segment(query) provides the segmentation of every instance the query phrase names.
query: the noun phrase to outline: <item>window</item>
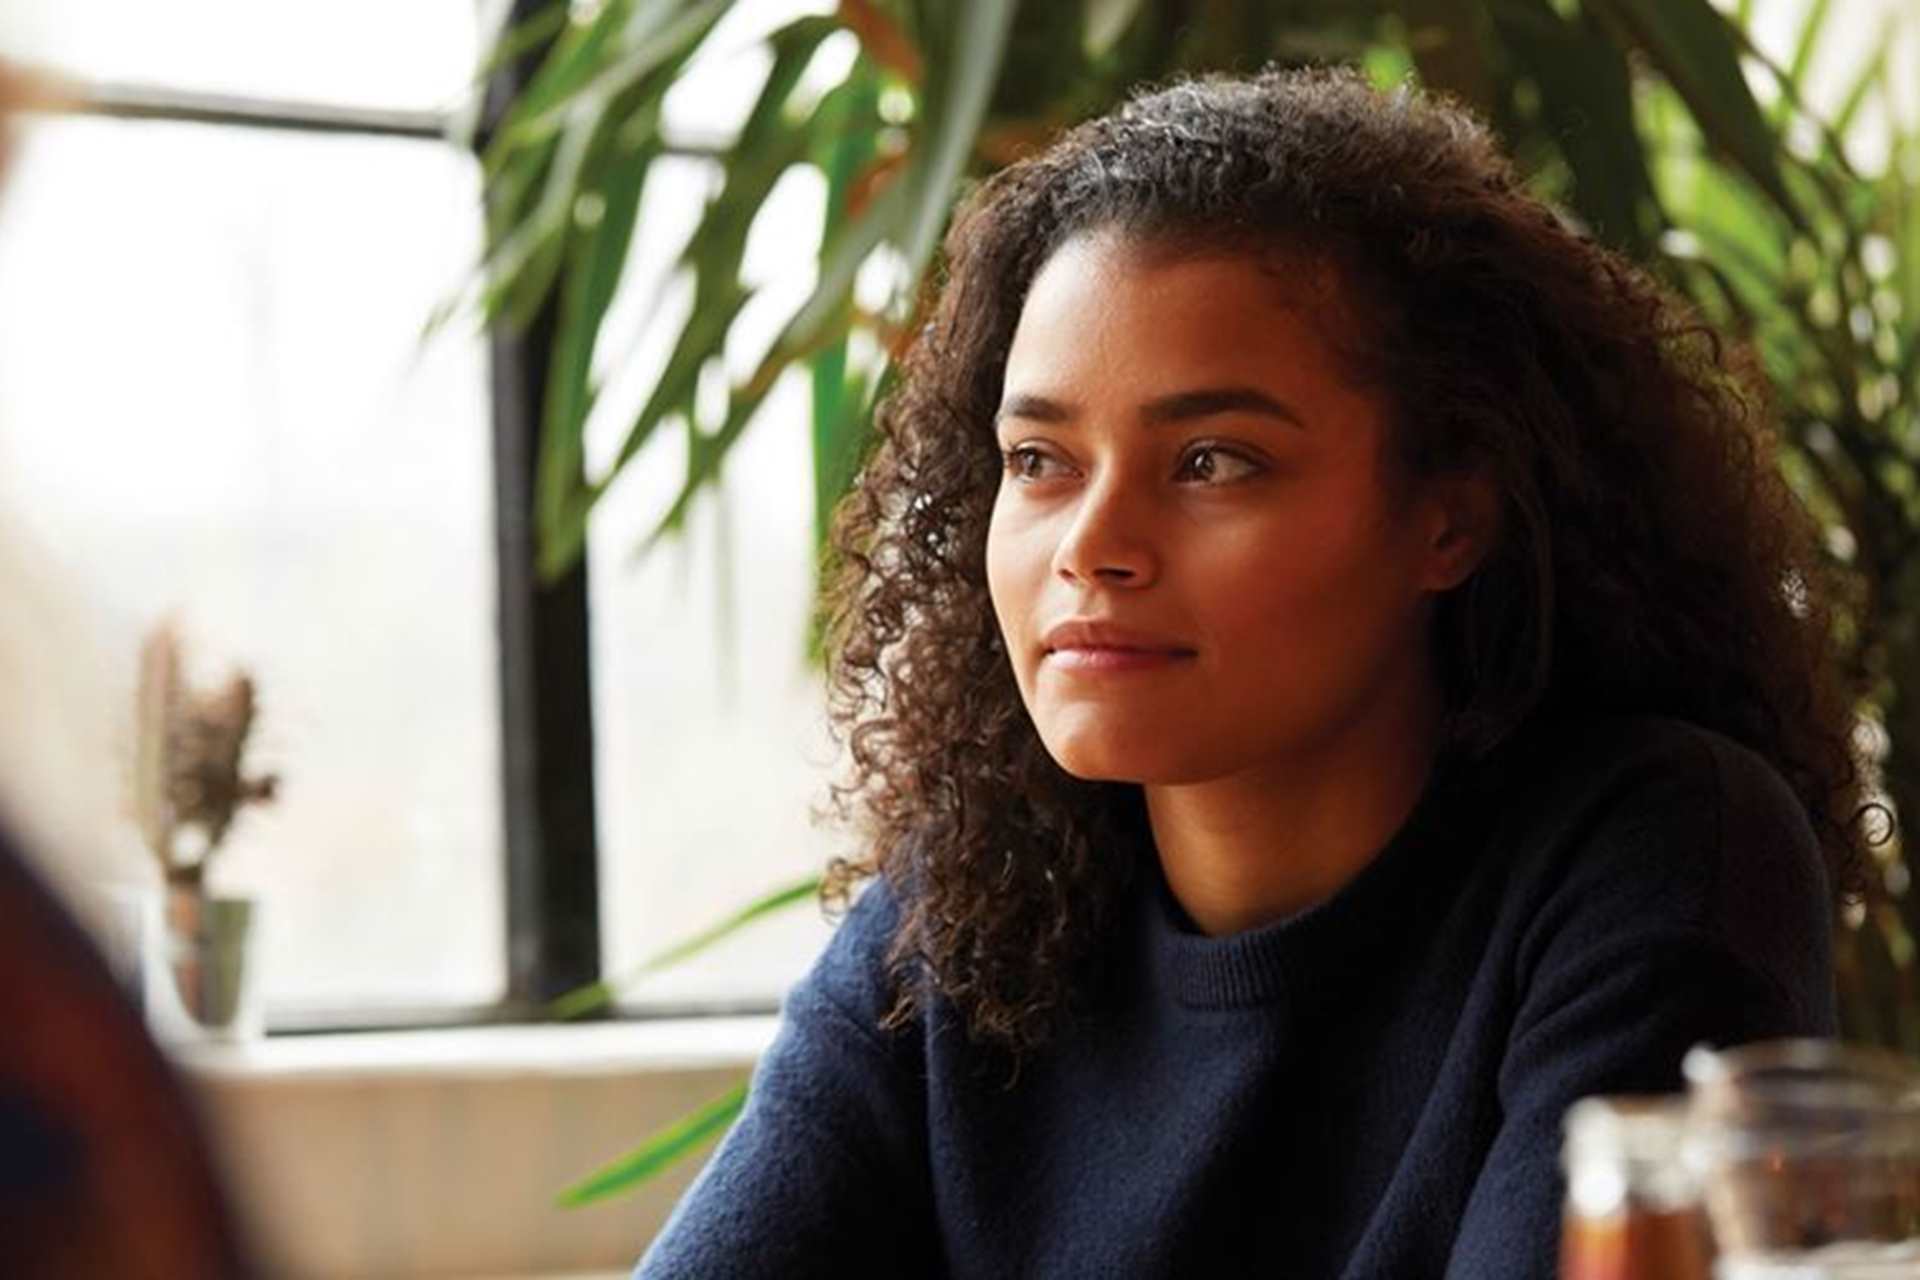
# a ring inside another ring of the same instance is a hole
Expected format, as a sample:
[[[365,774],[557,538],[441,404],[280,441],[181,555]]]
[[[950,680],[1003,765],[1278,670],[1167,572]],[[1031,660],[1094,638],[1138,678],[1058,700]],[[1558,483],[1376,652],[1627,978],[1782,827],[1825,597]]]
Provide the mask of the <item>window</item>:
[[[328,0],[166,0],[10,0],[0,18],[0,46],[13,58],[95,80],[129,82],[169,89],[339,107],[437,111],[461,97],[476,65],[480,14],[475,0]]]
[[[0,494],[7,538],[29,549],[91,636],[80,681],[104,692],[82,737],[109,771],[124,759],[139,637],[162,616],[178,618],[199,680],[243,665],[261,687],[253,762],[283,777],[275,804],[247,812],[214,866],[217,887],[261,895],[268,1024],[278,1030],[529,1015],[542,997],[638,961],[772,888],[820,870],[839,838],[808,823],[831,763],[817,675],[803,659],[812,557],[806,390],[797,375],[777,392],[683,540],[636,564],[631,552],[680,473],[677,435],[665,431],[595,515],[581,589],[538,593],[501,536],[526,485],[527,374],[541,363],[527,342],[497,348],[458,324],[423,345],[421,327],[478,255],[482,230],[478,163],[442,135],[443,112],[463,100],[482,26],[470,0],[261,5],[255,0],[17,0],[0,19],[0,50],[90,82],[86,108],[30,120],[0,215]],[[649,187],[644,235],[599,358],[610,384],[590,442],[605,456],[664,354],[673,260],[715,177],[709,149],[751,105],[758,36],[813,3],[740,3],[669,107],[669,131],[690,142]],[[631,991],[641,1009],[769,1008],[827,936],[817,912],[802,905]],[[796,171],[761,214],[748,266],[768,285],[738,338],[808,289],[822,194]],[[96,804],[80,861],[148,873],[130,822]],[[551,774],[592,747],[585,831],[570,831]]]
[[[263,894],[263,993],[273,1009],[494,1001],[504,983],[485,347],[458,337],[418,349],[420,321],[472,254],[478,237],[474,162],[440,143],[378,138],[301,136],[183,124],[52,118],[30,129],[0,219],[0,427],[8,508],[72,599],[85,602],[110,667],[96,678],[121,692],[111,710],[128,714],[141,632],[173,613],[208,680],[230,663],[254,673],[263,703],[253,757],[285,779],[277,802],[243,817],[215,865],[220,887]],[[130,827],[110,813],[94,838],[140,857]]]

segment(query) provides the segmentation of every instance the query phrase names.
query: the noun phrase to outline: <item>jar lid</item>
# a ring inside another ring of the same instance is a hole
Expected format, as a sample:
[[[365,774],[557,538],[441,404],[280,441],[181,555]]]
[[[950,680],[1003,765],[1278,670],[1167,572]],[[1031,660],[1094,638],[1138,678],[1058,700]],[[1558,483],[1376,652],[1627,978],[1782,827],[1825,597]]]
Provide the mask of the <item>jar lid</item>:
[[[1664,1211],[1684,1207],[1697,1201],[1697,1184],[1684,1157],[1687,1132],[1687,1100],[1684,1095],[1614,1095],[1589,1097],[1576,1102],[1566,1115],[1563,1154],[1570,1204],[1575,1212],[1591,1217],[1607,1217],[1633,1205]]]

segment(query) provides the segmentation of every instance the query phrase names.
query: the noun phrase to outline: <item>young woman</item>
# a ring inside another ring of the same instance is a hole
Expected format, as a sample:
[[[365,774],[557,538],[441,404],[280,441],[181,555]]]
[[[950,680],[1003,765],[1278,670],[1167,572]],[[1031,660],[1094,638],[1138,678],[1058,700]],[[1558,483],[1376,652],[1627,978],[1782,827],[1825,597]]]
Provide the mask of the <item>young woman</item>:
[[[838,892],[877,876],[786,1009],[747,1108],[639,1268],[642,1276],[1546,1277],[1555,1270],[1562,1114],[1587,1093],[1673,1089],[1688,1046],[1833,1031],[1830,904],[1854,862],[1851,700],[1834,672],[1823,576],[1807,521],[1778,477],[1752,367],[1636,271],[1531,199],[1484,129],[1453,106],[1336,71],[1185,81],[1138,98],[988,181],[955,221],[943,296],[879,416],[879,443],[842,515],[832,691],[856,771],[839,797],[863,819],[872,856],[833,869]]]

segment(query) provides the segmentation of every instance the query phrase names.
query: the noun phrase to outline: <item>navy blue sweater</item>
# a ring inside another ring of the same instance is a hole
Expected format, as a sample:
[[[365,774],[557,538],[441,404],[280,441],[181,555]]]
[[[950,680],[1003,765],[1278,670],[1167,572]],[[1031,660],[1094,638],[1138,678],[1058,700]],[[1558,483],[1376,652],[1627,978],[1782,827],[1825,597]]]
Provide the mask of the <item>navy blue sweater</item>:
[[[1803,808],[1769,765],[1727,739],[1671,720],[1615,718],[1538,733],[1496,795],[1443,770],[1390,844],[1334,898],[1287,921],[1216,939],[1193,929],[1149,854],[1111,950],[1115,1000],[1024,1064],[1011,1089],[939,1003],[911,1029],[887,1035],[876,1028],[890,1001],[882,960],[898,911],[886,882],[864,893],[809,975],[787,995],[781,1031],[756,1070],[747,1108],[638,1267],[639,1277],[843,1276],[1066,1277],[1552,1277],[1563,1188],[1557,1164],[1566,1107],[1588,1093],[1677,1090],[1679,1060],[1690,1045],[1834,1031],[1827,878]]]

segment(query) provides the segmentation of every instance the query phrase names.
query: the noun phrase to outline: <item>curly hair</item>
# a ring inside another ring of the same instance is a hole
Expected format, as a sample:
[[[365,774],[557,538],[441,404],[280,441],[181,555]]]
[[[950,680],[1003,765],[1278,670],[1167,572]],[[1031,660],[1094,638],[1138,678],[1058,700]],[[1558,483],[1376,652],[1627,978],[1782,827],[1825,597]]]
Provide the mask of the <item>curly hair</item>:
[[[1003,465],[992,430],[1008,352],[1028,287],[1050,255],[1071,237],[1106,230],[1173,251],[1303,252],[1333,266],[1360,321],[1338,344],[1347,373],[1384,396],[1396,470],[1413,479],[1468,465],[1489,468],[1504,497],[1503,533],[1474,576],[1438,602],[1431,636],[1448,708],[1445,751],[1485,762],[1535,716],[1592,708],[1674,715],[1726,734],[1766,757],[1802,800],[1840,887],[1856,884],[1861,785],[1851,740],[1856,703],[1835,654],[1832,620],[1839,584],[1818,551],[1817,529],[1779,474],[1762,379],[1749,351],[1720,338],[1647,274],[1579,232],[1528,191],[1489,131],[1461,106],[1406,87],[1383,93],[1351,70],[1267,70],[1251,77],[1201,76],[1147,89],[986,180],[962,206],[944,243],[945,283],[876,413],[873,449],[835,516],[827,603],[830,718],[851,753],[851,774],[830,793],[840,816],[857,818],[868,853],[830,865],[825,898],[841,905],[861,879],[884,874],[902,910],[889,958],[898,1026],[937,991],[961,1013],[972,1039],[1023,1054],[1053,1036],[1094,983],[1091,961],[1133,865],[1113,848],[1146,837],[1141,788],[1068,776],[1048,755],[1022,703],[987,591],[984,541]]]

